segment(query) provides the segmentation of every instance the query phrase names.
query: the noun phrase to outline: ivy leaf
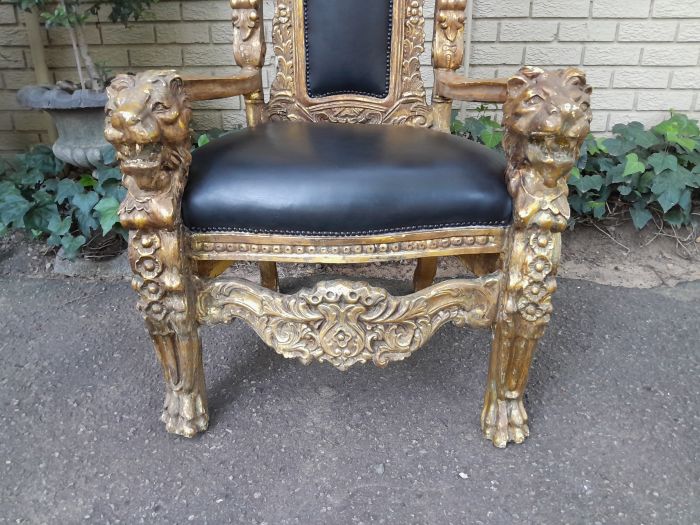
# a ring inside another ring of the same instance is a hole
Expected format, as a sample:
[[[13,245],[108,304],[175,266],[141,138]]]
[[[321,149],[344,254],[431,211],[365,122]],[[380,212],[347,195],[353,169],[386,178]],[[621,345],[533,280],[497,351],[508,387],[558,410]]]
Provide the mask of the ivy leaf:
[[[119,220],[118,213],[120,203],[118,200],[112,197],[102,198],[95,206],[94,210],[98,212],[100,224],[103,234],[107,234]]]
[[[599,175],[592,175],[588,176],[582,176],[578,181],[577,187],[580,192],[585,193],[594,190],[599,191],[603,185],[604,181],[603,177]]]
[[[90,213],[99,200],[99,196],[93,192],[85,192],[74,195],[70,202],[81,212],[86,215]]]
[[[201,134],[197,140],[197,147],[201,147],[209,143],[211,141],[210,140],[207,134]]]
[[[636,144],[632,141],[628,139],[622,138],[609,138],[602,141],[609,154],[616,157],[622,157],[636,148]]]
[[[649,222],[652,218],[652,214],[645,206],[643,202],[639,201],[633,206],[629,208],[630,214],[634,225],[637,230],[642,230]]]
[[[58,183],[56,191],[56,202],[61,205],[65,200],[70,199],[79,194],[83,192],[83,188],[80,184],[75,181],[71,179],[61,179]]]
[[[692,137],[696,137],[700,136],[700,129],[695,121],[690,120],[686,115],[678,114],[673,114],[671,118],[654,127],[653,130],[657,133],[664,136],[668,142],[678,145],[688,151],[694,150],[699,143]]]
[[[82,235],[74,236],[70,235],[66,235],[61,238],[61,245],[63,248],[65,257],[70,260],[74,260],[76,257],[80,249],[86,242],[86,238]]]
[[[11,224],[16,228],[24,228],[24,215],[31,209],[32,204],[21,195],[13,192],[2,196],[0,202],[0,221],[7,225]]]
[[[649,157],[648,162],[654,169],[656,176],[667,170],[674,171],[678,170],[678,159],[673,155],[667,153],[663,153],[655,153]]]
[[[53,219],[60,218],[57,207],[55,203],[51,203],[40,206],[37,206],[28,211],[25,217],[25,221],[26,227],[46,233],[49,233],[49,224]]]
[[[52,235],[61,236],[67,234],[70,230],[72,225],[72,221],[70,216],[62,218],[58,215],[51,218],[48,224],[48,228]]]
[[[93,177],[89,175],[85,175],[79,179],[79,183],[82,187],[87,189],[96,187],[97,182]]]
[[[499,145],[502,141],[503,133],[496,128],[489,125],[488,124],[479,136],[482,141],[486,146],[490,148],[494,148]]]
[[[626,162],[623,174],[622,173],[623,177],[628,177],[635,174],[639,174],[644,173],[646,169],[646,165],[639,161],[639,156],[635,153],[631,153],[626,156]]]
[[[114,180],[121,181],[122,176],[121,171],[117,168],[100,168],[96,173],[98,182],[103,184],[107,181]]]

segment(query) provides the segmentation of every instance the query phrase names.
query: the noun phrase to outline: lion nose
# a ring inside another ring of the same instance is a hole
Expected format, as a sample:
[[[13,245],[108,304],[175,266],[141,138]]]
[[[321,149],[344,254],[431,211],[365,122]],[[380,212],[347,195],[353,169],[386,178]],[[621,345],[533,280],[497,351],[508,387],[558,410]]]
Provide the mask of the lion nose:
[[[140,117],[136,112],[126,111],[119,111],[112,114],[112,119],[113,125],[127,127],[132,126],[140,122]]]

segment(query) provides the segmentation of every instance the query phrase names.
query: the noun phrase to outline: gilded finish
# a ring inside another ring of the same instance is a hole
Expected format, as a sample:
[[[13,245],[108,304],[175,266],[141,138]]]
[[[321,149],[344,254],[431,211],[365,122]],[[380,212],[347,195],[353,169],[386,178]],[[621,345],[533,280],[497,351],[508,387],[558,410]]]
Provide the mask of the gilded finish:
[[[435,80],[437,80],[442,73],[454,71],[461,67],[464,55],[464,35],[466,0],[435,0],[435,14],[432,56]],[[434,89],[432,98],[433,120],[433,129],[450,133],[452,110],[452,100],[446,96]]]
[[[551,298],[556,288],[555,277],[560,255],[560,234],[566,227],[569,216],[567,178],[578,157],[581,145],[590,130],[590,87],[581,71],[573,68],[549,72],[524,67],[519,73],[508,81],[508,97],[504,106],[505,148],[509,163],[507,178],[515,209],[515,223],[506,249],[502,293],[495,325],[493,347],[490,360],[488,381],[481,421],[485,436],[499,447],[505,447],[509,441],[520,443],[529,435],[528,419],[523,400],[530,363],[536,345],[550,319],[552,308]]]
[[[459,326],[488,327],[495,317],[499,281],[496,277],[477,280],[455,280],[433,286],[408,296],[394,297],[382,288],[373,287],[366,283],[343,280],[318,282],[313,288],[289,295],[280,294],[241,279],[231,278],[211,282],[200,292],[197,308],[199,320],[205,324],[227,323],[236,318],[242,319],[254,329],[266,344],[285,357],[298,359],[307,365],[313,361],[329,363],[342,371],[357,363],[372,362],[381,367],[393,361],[403,360],[424,345],[441,326],[449,322]]]
[[[195,296],[190,261],[186,254],[186,240],[180,220],[180,201],[191,159],[189,125],[191,113],[182,78],[170,71],[153,71],[134,75],[118,75],[109,86],[105,136],[116,148],[124,183],[128,192],[119,211],[121,224],[130,230],[129,259],[134,274],[132,285],[139,295],[138,308],[144,318],[162,368],[166,385],[166,395],[162,418],[169,432],[190,436],[206,429],[208,424],[207,404],[199,336],[194,307]]]
[[[582,72],[572,68],[548,72],[526,67],[510,79],[472,80],[455,73],[463,59],[464,10],[467,0],[436,0],[433,51],[435,82],[432,107],[427,105],[418,62],[423,49],[424,18],[422,0],[395,0],[389,96],[382,100],[354,95],[339,95],[310,100],[305,91],[302,0],[277,0],[272,37],[278,66],[269,104],[264,103],[261,72],[265,54],[261,0],[231,0],[235,60],[242,72],[229,78],[184,78],[172,71],[151,71],[134,75],[118,75],[109,87],[105,135],[116,148],[127,193],[119,211],[122,224],[130,230],[129,255],[138,304],[162,366],[167,393],[162,417],[168,431],[190,437],[207,428],[208,415],[198,326],[240,318],[252,326],[266,343],[286,357],[327,362],[340,369],[371,361],[380,366],[405,358],[423,345],[445,323],[493,328],[494,334],[482,420],[484,435],[499,447],[524,440],[530,431],[523,400],[532,353],[550,318],[560,247],[560,234],[569,219],[566,181],[590,126],[590,89]],[[267,119],[345,122],[423,126],[449,132],[452,99],[504,103],[505,149],[509,164],[506,177],[514,205],[513,226],[451,228],[360,236],[283,235],[234,232],[192,233],[181,225],[180,206],[190,162],[190,101],[244,95],[248,125],[255,126]],[[398,297],[365,283],[337,280],[320,282],[313,288],[289,295],[279,294],[276,262],[355,263],[410,259],[417,259],[414,294]],[[478,278],[433,283],[438,256],[457,255]],[[258,261],[262,286],[241,279],[218,277],[233,261]]]
[[[315,263],[358,263],[397,260],[430,256],[458,255],[465,253],[483,253],[498,252],[502,249],[507,228],[503,227],[488,228],[455,228],[440,230],[356,237],[292,236],[236,233],[194,233],[190,235],[192,257],[199,259],[213,259]]]
[[[311,99],[306,92],[306,80],[303,11],[303,0],[278,0],[273,21],[272,39],[277,61],[277,74],[272,84],[267,116],[271,121],[288,120],[319,122],[385,124],[419,126],[428,127],[432,122],[432,113],[426,102],[426,95],[420,72],[420,56],[424,50],[424,33],[423,0],[395,0],[393,24],[390,83],[390,94],[382,100],[367,96],[355,95],[336,95]]]

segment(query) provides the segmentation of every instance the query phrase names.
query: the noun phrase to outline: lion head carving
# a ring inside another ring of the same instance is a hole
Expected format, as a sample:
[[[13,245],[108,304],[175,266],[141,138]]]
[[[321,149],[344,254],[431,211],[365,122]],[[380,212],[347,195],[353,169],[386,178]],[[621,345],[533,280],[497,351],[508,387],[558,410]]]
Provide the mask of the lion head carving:
[[[181,165],[189,150],[189,124],[191,110],[187,102],[182,79],[174,71],[151,71],[132,75],[118,75],[107,89],[109,99],[105,108],[106,114],[105,137],[116,149],[123,173],[138,178],[138,186],[144,189],[156,189],[160,188],[157,172],[167,171]]]
[[[508,81],[508,97],[504,107],[504,125],[507,131],[504,145],[511,158],[518,162],[526,162],[543,175],[545,186],[554,187],[561,178],[567,175],[576,163],[582,142],[589,133],[592,116],[590,108],[590,97],[592,89],[586,82],[585,74],[581,70],[573,68],[545,72],[539,69],[526,67]]]

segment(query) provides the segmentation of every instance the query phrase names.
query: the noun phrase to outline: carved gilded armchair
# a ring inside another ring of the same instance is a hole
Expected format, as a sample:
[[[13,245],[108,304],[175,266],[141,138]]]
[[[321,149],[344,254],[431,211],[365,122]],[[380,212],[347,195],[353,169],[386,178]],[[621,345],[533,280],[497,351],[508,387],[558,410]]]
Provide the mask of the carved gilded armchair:
[[[130,230],[129,253],[139,304],[165,375],[166,395],[162,418],[168,431],[190,437],[207,428],[208,414],[198,326],[243,319],[274,350],[286,357],[328,363],[340,369],[371,361],[380,366],[409,357],[446,323],[493,329],[493,343],[481,423],[485,436],[499,447],[526,439],[529,424],[522,401],[534,348],[550,319],[562,230],[569,219],[566,181],[590,125],[590,89],[578,68],[549,72],[526,67],[510,79],[470,80],[457,73],[463,58],[465,0],[436,0],[433,45],[434,86],[431,104],[427,102],[418,60],[424,49],[423,0],[277,0],[272,29],[277,72],[266,103],[260,76],[265,54],[261,0],[230,0],[233,11],[234,56],[241,73],[227,78],[188,78],[170,70],[117,76],[109,88],[105,136],[117,149],[128,193],[119,211],[122,224]],[[416,259],[413,295],[397,296],[363,282],[330,279],[293,294],[278,293],[276,263],[357,263]],[[453,100],[503,103],[506,162],[498,154],[449,133]],[[219,138],[191,154],[190,105],[193,101],[238,96],[245,98],[248,129]],[[434,282],[438,257],[457,256],[475,277]],[[222,274],[233,261],[257,261],[262,285]]]

